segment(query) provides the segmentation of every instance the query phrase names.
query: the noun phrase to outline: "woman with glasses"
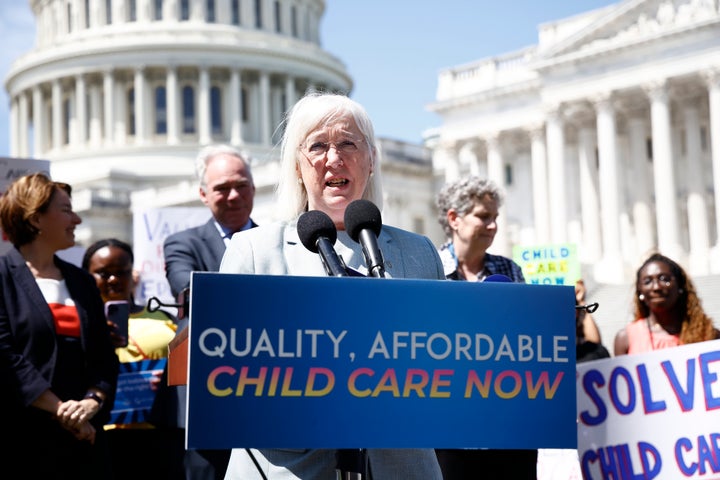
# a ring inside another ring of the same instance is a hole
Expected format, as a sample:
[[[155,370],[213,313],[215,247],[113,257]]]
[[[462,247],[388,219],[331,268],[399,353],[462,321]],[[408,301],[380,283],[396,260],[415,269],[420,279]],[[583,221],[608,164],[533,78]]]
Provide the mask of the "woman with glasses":
[[[637,271],[634,302],[635,307],[634,321],[618,332],[614,342],[614,355],[639,353],[720,338],[720,332],[713,325],[712,319],[705,313],[692,282],[680,265],[662,254],[656,253],[650,256]]]
[[[108,421],[114,400],[118,371],[118,364],[104,316],[102,299],[92,276],[78,267],[60,259],[55,253],[75,245],[75,228],[82,221],[71,207],[71,187],[67,184],[53,181],[42,173],[33,173],[15,180],[0,199],[0,217],[3,233],[13,245],[0,260],[0,370],[2,430],[6,440],[0,455],[0,464],[5,477],[72,479],[111,478],[103,426]]]
[[[226,273],[325,276],[326,272],[319,255],[305,248],[300,240],[297,229],[298,218],[305,212],[315,210],[323,212],[329,216],[337,231],[335,249],[349,268],[364,274],[368,272],[360,244],[352,240],[345,230],[344,218],[345,210],[351,202],[364,198],[381,208],[380,155],[373,127],[365,108],[342,94],[310,93],[298,101],[288,114],[281,146],[280,180],[278,190],[279,222],[261,226],[234,234],[222,260],[220,271]],[[319,449],[288,450],[247,448],[232,450],[226,479],[336,479],[337,450]],[[444,279],[441,261],[433,243],[426,237],[389,226],[383,225],[377,241],[385,259],[385,276],[398,278]],[[369,449],[366,453],[367,464],[361,467],[362,478],[418,480],[442,479],[433,449]]]

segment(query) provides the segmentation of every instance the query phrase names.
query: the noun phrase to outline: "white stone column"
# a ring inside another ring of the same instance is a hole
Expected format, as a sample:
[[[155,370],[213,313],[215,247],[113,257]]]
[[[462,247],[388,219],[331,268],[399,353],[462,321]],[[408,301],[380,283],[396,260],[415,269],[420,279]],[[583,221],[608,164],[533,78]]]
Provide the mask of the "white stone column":
[[[582,220],[582,244],[579,254],[582,263],[589,264],[595,264],[601,260],[602,252],[602,246],[601,242],[602,234],[600,222],[600,203],[598,171],[595,152],[596,146],[596,131],[592,128],[583,126],[578,133],[579,190],[580,194],[580,205]]]
[[[459,149],[458,156],[459,165],[465,163],[469,164],[469,170],[471,175],[483,177],[487,177],[487,168],[483,169],[482,160],[479,154],[480,145],[478,140],[474,139],[464,142],[464,145]]]
[[[35,85],[32,90],[33,110],[33,151],[32,156],[35,158],[40,158],[44,152],[46,143],[45,120],[45,114],[42,89],[39,85]]]
[[[230,113],[231,135],[231,144],[235,146],[239,146],[243,144],[242,133],[242,122],[241,99],[241,89],[242,87],[240,73],[239,69],[234,68],[231,70],[230,85]]]
[[[10,143],[9,148],[9,155],[15,157],[19,156],[18,135],[19,128],[18,124],[19,120],[19,115],[17,103],[18,103],[16,98],[11,98],[10,102],[10,115],[9,138]]]
[[[177,69],[174,65],[167,66],[166,79],[166,102],[167,124],[167,143],[170,145],[177,145],[179,142],[179,123],[182,116],[178,114],[179,108],[179,103]]]
[[[295,86],[295,78],[291,75],[286,76],[285,85],[286,109],[288,112],[296,102],[297,98]]]
[[[90,108],[89,131],[89,141],[94,147],[100,144],[102,140],[101,99],[101,93],[99,85],[94,84],[90,86],[89,92]]]
[[[200,22],[204,22],[206,9],[205,7],[206,3],[206,0],[189,0],[190,4],[190,21]]]
[[[688,260],[690,274],[695,276],[706,275],[710,273],[709,263],[710,245],[708,225],[709,218],[707,206],[705,201],[704,190],[705,179],[702,171],[701,156],[701,137],[698,106],[695,101],[684,101],[684,115],[686,146],[688,194],[687,205],[690,250]]]
[[[506,186],[504,181],[503,162],[499,132],[495,132],[485,137],[487,152],[488,174],[488,179],[494,182],[500,188],[504,196]],[[508,242],[507,226],[508,220],[506,217],[506,208],[504,205],[500,207],[498,220],[496,225],[497,231],[490,250],[496,254],[511,257],[512,255]]]
[[[599,168],[600,211],[602,227],[603,249],[602,259],[596,270],[596,278],[609,283],[617,283],[623,281],[623,264],[620,237],[619,220],[620,216],[619,199],[620,194],[618,172],[617,135],[615,113],[610,94],[602,94],[595,99],[598,144]]]
[[[18,110],[19,118],[18,124],[19,128],[18,133],[18,155],[24,158],[29,157],[29,138],[28,134],[29,128],[29,105],[26,91],[23,91],[18,94]]]
[[[140,145],[146,143],[145,108],[145,66],[141,66],[136,68],[134,74],[134,107],[135,129],[135,143]]]
[[[633,199],[632,210],[636,244],[634,257],[639,260],[646,257],[656,244],[655,239],[655,226],[653,218],[651,185],[653,184],[653,173],[647,158],[646,138],[647,128],[645,118],[635,115],[628,118],[629,150],[631,171]]]
[[[179,0],[165,0],[163,4],[163,22],[167,21],[170,22],[177,22],[179,19]]]
[[[54,150],[59,150],[62,145],[63,133],[62,110],[62,89],[59,78],[52,81],[52,141]]]
[[[104,137],[105,144],[109,145],[113,143],[114,137],[114,120],[115,110],[114,106],[115,96],[115,82],[114,73],[110,70],[105,70],[103,73],[103,97],[104,119]]]
[[[87,140],[87,104],[86,83],[83,75],[77,75],[75,79],[76,120],[77,138],[73,139],[71,137],[71,142],[75,142],[77,146],[83,146]]]
[[[199,143],[202,145],[210,144],[212,140],[210,118],[210,84],[209,71],[207,66],[200,66],[199,75],[198,100],[198,121]]]
[[[154,0],[136,0],[136,12],[137,22],[141,22],[146,23],[150,21],[153,17],[154,6],[152,4]]]
[[[655,199],[659,250],[680,264],[685,264],[685,256],[680,242],[677,198],[678,194],[673,167],[670,108],[670,103],[665,80],[645,86],[651,101],[652,141],[655,188]]]
[[[270,74],[266,71],[261,71],[259,81],[260,119],[260,140],[262,145],[272,145],[272,140],[271,136],[273,128],[271,124],[270,87]]]
[[[449,141],[441,141],[440,145],[435,151],[435,157],[433,160],[433,164],[442,168],[444,168],[445,178],[445,182],[451,182],[459,178],[460,174],[460,169],[457,145],[453,142]]]
[[[548,167],[549,204],[551,213],[550,218],[551,229],[550,234],[552,243],[565,243],[567,239],[567,213],[565,181],[565,145],[564,126],[558,107],[548,111],[546,128]]]
[[[545,132],[543,126],[536,126],[530,130],[531,144],[532,183],[533,191],[533,208],[535,228],[535,235],[536,243],[545,244],[550,242],[550,227],[548,197],[548,175],[545,142]]]
[[[121,82],[120,86],[114,90],[115,96],[114,103],[116,112],[114,118],[114,132],[113,137],[115,142],[121,145],[124,143],[128,142],[129,129],[127,124],[128,120],[128,110],[131,106],[128,101],[128,86],[126,82]]]
[[[716,274],[720,273],[720,221],[717,219],[720,218],[720,67],[704,72],[704,76],[708,89],[709,98],[708,100],[710,123],[709,121],[710,140],[712,160],[714,198],[714,207],[716,219],[716,244],[712,247],[711,254],[711,273]]]

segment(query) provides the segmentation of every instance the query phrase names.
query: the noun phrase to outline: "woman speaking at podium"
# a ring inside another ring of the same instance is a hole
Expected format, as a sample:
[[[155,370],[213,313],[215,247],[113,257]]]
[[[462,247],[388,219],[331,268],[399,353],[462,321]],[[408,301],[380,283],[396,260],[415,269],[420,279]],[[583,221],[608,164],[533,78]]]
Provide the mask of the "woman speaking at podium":
[[[345,210],[351,202],[362,199],[372,202],[381,209],[380,153],[375,140],[374,128],[364,108],[346,96],[326,93],[310,93],[298,101],[287,115],[281,147],[281,171],[277,194],[280,222],[266,225],[234,235],[221,263],[220,272],[250,274],[322,276],[327,274],[320,256],[303,247],[297,232],[297,218],[307,211],[317,210],[328,215],[337,230],[335,249],[348,268],[363,274],[367,272],[360,244],[352,240],[345,230]],[[336,479],[336,450],[233,449],[225,479]],[[437,250],[428,238],[406,231],[383,225],[378,240],[385,262],[385,276],[400,278],[445,279]],[[442,479],[433,449],[370,449],[365,456],[365,474],[361,478],[418,480]]]

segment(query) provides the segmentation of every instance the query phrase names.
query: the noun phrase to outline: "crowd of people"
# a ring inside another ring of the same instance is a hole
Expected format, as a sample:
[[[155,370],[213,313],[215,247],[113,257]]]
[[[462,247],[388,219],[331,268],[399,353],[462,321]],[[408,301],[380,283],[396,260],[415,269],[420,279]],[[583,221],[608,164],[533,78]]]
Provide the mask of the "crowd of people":
[[[173,338],[187,326],[188,291],[192,271],[324,277],[327,273],[319,256],[299,246],[298,217],[310,210],[326,213],[338,231],[335,249],[348,269],[367,275],[364,249],[345,230],[345,213],[349,204],[362,198],[382,208],[381,158],[371,119],[361,105],[344,95],[313,92],[300,99],[286,114],[280,148],[280,177],[277,191],[278,221],[258,226],[251,217],[255,192],[249,155],[225,144],[201,148],[196,162],[199,198],[212,214],[208,223],[167,236],[163,249],[167,280],[181,307],[175,315],[137,305],[133,293],[137,282],[132,246],[112,237],[87,245],[81,265],[72,265],[56,253],[75,244],[74,229],[82,221],[71,207],[72,187],[37,172],[16,179],[0,199],[0,225],[12,247],[0,260],[0,379],[7,390],[0,400],[9,440],[0,454],[7,472],[23,472],[23,478],[75,478],[300,479],[336,479],[339,459],[353,454],[359,479],[434,479],[485,478],[536,479],[537,450],[451,449],[281,450],[277,449],[185,450],[184,443],[186,411],[184,386],[169,386],[167,366],[152,371],[147,385],[154,403],[128,420],[110,417],[124,368],[141,361],[164,361]],[[425,236],[384,224],[378,237],[387,277],[478,282],[500,275],[511,282],[525,283],[522,268],[510,258],[488,253],[497,232],[504,192],[490,180],[471,175],[446,184],[437,195],[438,218],[448,241],[437,247]],[[720,338],[720,333],[703,309],[692,280],[677,262],[655,252],[636,271],[633,321],[615,335],[613,349],[614,356],[640,353]],[[584,282],[575,285],[576,361],[583,362],[611,357],[588,308]],[[129,319],[127,334],[105,315],[107,302],[127,302]]]

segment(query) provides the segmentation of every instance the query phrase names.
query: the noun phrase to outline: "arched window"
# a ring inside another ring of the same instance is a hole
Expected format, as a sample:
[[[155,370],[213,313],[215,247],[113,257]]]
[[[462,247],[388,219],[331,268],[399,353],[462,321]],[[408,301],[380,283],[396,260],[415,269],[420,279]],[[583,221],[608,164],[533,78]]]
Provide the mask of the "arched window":
[[[155,129],[155,134],[167,134],[167,110],[166,89],[164,86],[160,86],[155,89],[155,110],[156,114]]]
[[[262,29],[262,0],[255,0],[255,27],[259,29]]]
[[[189,0],[181,0],[180,3],[180,20],[183,21],[188,21],[190,17],[190,11]]]
[[[195,133],[195,108],[194,91],[191,86],[185,86],[182,90],[182,101],[183,107],[182,111],[183,125],[183,133],[190,134]]]
[[[298,22],[297,13],[297,8],[294,4],[291,7],[291,36],[295,38],[298,38],[298,27],[297,20]]]
[[[210,89],[210,105],[211,127],[211,134],[216,135],[222,135],[222,101],[221,88],[215,86]]]
[[[232,0],[231,3],[231,23],[234,25],[240,25],[240,0]]]
[[[155,21],[161,21],[163,18],[163,0],[154,0],[154,17],[153,17]]]
[[[73,14],[72,9],[72,4],[68,2],[67,7],[66,5],[67,21],[67,32],[68,34],[72,33],[73,24],[72,23],[72,18]]]
[[[215,8],[216,4],[215,0],[206,0],[206,21],[209,23],[214,23],[216,20],[216,12]]]
[[[135,135],[135,127],[136,129],[135,120],[135,111],[134,92],[134,88],[129,88],[127,96],[127,135]]]
[[[65,99],[62,106],[63,122],[63,127],[62,136],[64,144],[69,144],[70,138],[70,133],[71,107],[69,99]]]
[[[274,12],[275,28],[275,32],[278,33],[282,33],[282,15],[281,6],[280,2],[276,0],[274,3]]]
[[[243,122],[248,122],[249,120],[248,92],[246,87],[241,87],[240,94],[241,114]]]

